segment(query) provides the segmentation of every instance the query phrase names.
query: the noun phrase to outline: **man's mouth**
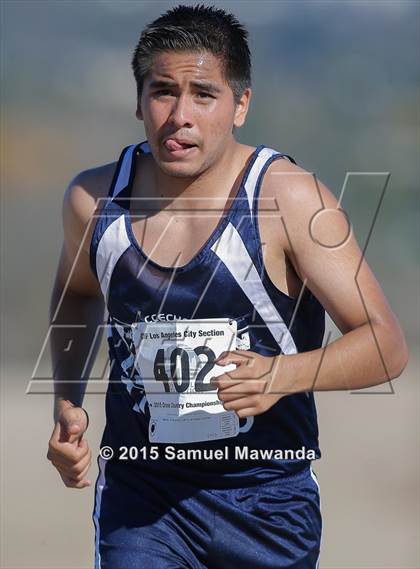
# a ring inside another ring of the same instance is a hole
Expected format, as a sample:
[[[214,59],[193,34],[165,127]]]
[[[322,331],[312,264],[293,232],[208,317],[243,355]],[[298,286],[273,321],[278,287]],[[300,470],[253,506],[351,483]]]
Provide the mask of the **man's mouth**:
[[[196,144],[184,141],[180,141],[173,138],[169,138],[164,141],[164,146],[167,151],[174,155],[182,155],[188,152],[187,151],[197,147]]]

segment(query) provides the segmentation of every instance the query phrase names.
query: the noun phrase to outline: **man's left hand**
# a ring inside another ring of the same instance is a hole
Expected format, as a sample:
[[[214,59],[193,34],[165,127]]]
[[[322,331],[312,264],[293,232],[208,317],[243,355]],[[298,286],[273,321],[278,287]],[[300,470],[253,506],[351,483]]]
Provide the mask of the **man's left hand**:
[[[211,379],[211,384],[218,389],[218,397],[222,402],[225,410],[234,410],[240,418],[262,414],[288,393],[280,392],[274,381],[274,373],[278,378],[278,367],[280,363],[280,356],[263,356],[251,351],[239,350],[232,352],[224,352],[214,361],[218,365],[223,366],[232,363],[236,365],[236,369]]]

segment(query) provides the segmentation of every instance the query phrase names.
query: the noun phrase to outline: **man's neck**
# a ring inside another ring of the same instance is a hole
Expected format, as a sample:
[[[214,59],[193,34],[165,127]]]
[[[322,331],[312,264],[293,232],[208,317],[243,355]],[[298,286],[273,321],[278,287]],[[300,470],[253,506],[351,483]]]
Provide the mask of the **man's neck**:
[[[190,179],[165,175],[162,171],[157,171],[152,155],[143,156],[147,161],[147,168],[146,162],[138,166],[131,194],[132,198],[142,198],[131,203],[131,210],[134,215],[138,211],[187,210],[192,213],[196,211],[224,209],[228,198],[232,198],[236,195],[245,170],[253,151],[252,147],[240,144],[234,140],[231,146],[224,153],[222,158],[215,166],[195,178]]]
[[[219,160],[206,170],[197,176],[188,178],[172,176],[168,175],[153,164],[152,175],[154,182],[154,186],[153,190],[156,196],[170,200],[188,199],[195,198],[226,198],[228,195],[240,171],[243,160],[241,155],[243,154],[242,145],[233,140],[231,144],[227,147]]]

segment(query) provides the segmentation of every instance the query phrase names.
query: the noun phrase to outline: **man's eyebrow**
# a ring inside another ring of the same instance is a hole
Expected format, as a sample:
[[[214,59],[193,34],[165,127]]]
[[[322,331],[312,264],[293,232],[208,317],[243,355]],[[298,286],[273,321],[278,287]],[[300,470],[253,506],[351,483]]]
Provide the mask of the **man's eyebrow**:
[[[149,87],[152,88],[164,88],[173,87],[177,85],[175,82],[167,80],[153,80],[152,82],[151,80]]]
[[[206,81],[191,81],[191,86],[208,91],[210,93],[214,93],[216,94],[221,93],[221,89],[213,83]],[[176,87],[178,83],[168,80],[154,80],[150,82],[149,87],[152,89],[160,89]]]
[[[210,82],[206,81],[191,81],[191,85],[200,89],[203,89],[209,92],[214,93],[221,93],[222,91],[218,86]]]

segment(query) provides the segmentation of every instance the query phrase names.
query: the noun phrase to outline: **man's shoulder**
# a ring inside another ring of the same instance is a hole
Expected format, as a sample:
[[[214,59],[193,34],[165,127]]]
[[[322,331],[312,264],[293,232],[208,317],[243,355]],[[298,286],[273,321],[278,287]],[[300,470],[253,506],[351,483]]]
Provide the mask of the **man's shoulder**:
[[[118,161],[105,164],[81,171],[73,178],[69,185],[69,188],[78,188],[95,198],[107,197],[115,173]]]
[[[280,183],[283,182],[287,185],[299,185],[313,181],[314,173],[306,170],[297,164],[288,159],[287,155],[275,157],[276,159],[272,160],[268,166],[264,179],[264,183],[273,189],[280,187]]]
[[[281,209],[289,209],[301,211],[307,207],[311,209],[317,204],[317,208],[322,206],[323,197],[328,197],[329,191],[325,186],[318,178],[314,172],[307,170],[300,166],[283,157],[272,161],[269,165],[262,181],[261,195],[267,197],[276,199]]]
[[[108,195],[117,166],[117,162],[113,162],[79,172],[71,181],[64,194],[62,211],[64,227],[66,231],[69,235],[73,235],[76,241],[81,240],[87,227],[91,230],[93,226],[91,222],[93,215],[102,209],[103,201]]]
[[[336,234],[344,235],[348,233],[349,222],[346,214],[330,189],[320,180],[315,172],[309,171],[287,160],[280,159],[272,162],[267,170],[260,196],[274,200],[274,208],[282,219],[287,229],[288,234],[285,249],[288,247],[289,239],[293,240],[294,244],[301,242],[307,244],[314,241],[315,233],[320,242],[333,242]],[[273,207],[270,201],[268,206]]]

